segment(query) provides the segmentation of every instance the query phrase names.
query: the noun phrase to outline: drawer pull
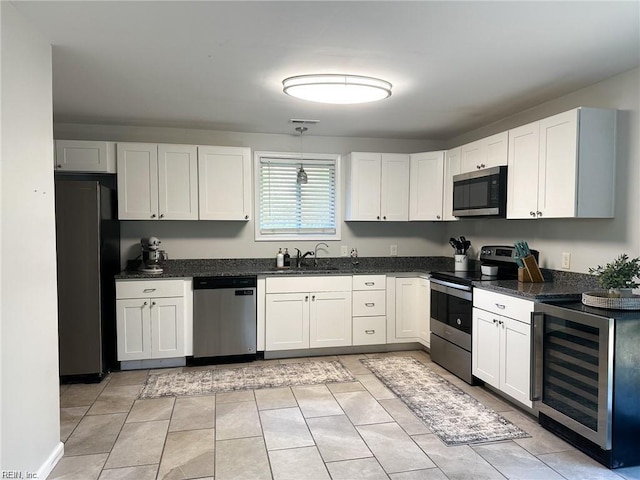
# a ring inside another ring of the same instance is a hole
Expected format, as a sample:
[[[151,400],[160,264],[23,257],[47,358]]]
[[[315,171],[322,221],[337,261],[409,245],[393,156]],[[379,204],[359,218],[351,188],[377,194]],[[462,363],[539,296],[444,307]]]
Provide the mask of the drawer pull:
[[[368,334],[375,334],[375,330],[365,330],[365,333]]]
[[[505,309],[506,308],[505,305],[496,303],[497,304],[495,304],[497,308],[501,309]]]
[[[365,306],[370,307],[374,307],[375,305],[375,303],[373,302],[372,302],[365,303]]]
[[[156,288],[147,288],[143,290],[143,293],[150,293],[156,291]]]
[[[374,286],[375,284],[375,282],[365,282],[365,285],[368,286]]]

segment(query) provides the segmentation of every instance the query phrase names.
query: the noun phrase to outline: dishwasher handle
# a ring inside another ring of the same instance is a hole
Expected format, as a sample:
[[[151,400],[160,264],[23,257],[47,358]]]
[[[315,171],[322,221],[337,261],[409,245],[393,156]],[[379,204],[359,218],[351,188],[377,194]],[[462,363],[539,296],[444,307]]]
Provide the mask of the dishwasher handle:
[[[193,282],[193,289],[196,290],[219,289],[244,289],[255,288],[257,284],[257,277],[253,276],[244,276],[240,277],[226,276],[218,276],[214,277],[194,277]]]

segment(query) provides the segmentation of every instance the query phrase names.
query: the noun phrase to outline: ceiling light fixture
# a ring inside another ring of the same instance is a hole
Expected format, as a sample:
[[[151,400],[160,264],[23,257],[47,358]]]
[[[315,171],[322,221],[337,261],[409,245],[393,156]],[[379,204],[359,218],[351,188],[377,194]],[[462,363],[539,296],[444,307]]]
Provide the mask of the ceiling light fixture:
[[[364,76],[337,74],[315,74],[311,75],[303,75],[290,77],[283,80],[283,92],[294,97],[315,102],[335,104],[354,104],[370,102],[381,100],[391,96],[392,84],[380,79]]]

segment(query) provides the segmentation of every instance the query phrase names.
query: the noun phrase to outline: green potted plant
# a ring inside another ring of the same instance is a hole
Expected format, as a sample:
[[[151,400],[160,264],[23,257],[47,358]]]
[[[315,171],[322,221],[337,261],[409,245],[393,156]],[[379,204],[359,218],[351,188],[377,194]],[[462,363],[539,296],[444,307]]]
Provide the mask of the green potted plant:
[[[605,265],[604,267],[599,265],[595,268],[589,268],[589,273],[597,276],[599,284],[603,289],[608,290],[610,297],[631,296],[632,289],[640,286],[640,284],[634,280],[640,276],[640,257],[630,259],[627,254],[622,254],[612,262]]]

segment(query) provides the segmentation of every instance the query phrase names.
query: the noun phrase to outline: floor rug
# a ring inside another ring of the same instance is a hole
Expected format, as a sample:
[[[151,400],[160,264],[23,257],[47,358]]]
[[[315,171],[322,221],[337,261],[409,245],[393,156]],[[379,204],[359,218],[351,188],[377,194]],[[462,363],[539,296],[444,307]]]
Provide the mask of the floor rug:
[[[449,446],[529,437],[530,435],[491,409],[485,406],[414,358],[389,356],[378,358],[359,360],[407,405],[444,443]]]
[[[342,382],[355,381],[354,377],[349,373],[339,361],[315,361],[307,362],[266,365],[261,365],[231,368],[215,368],[190,372],[149,375],[139,398],[153,398],[171,396],[203,395],[243,390]]]

